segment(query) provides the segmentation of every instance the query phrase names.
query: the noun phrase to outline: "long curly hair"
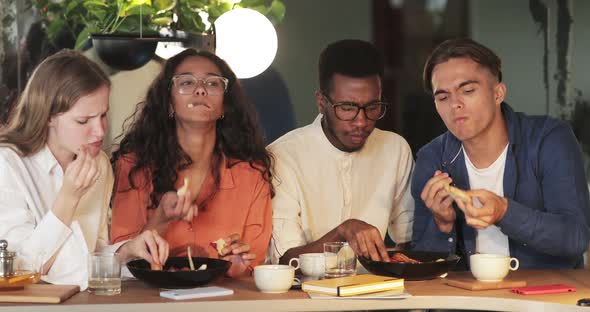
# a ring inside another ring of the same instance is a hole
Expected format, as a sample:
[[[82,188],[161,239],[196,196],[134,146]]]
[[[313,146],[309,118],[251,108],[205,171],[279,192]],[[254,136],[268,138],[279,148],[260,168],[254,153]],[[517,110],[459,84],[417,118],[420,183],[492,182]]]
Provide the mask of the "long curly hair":
[[[235,161],[226,163],[229,168],[240,162],[249,162],[250,166],[258,171],[269,185],[272,197],[274,193],[271,181],[272,155],[266,150],[261,128],[258,123],[255,107],[247,100],[236,76],[227,63],[216,55],[206,51],[198,51],[194,49],[188,49],[167,60],[162,70],[149,87],[145,100],[137,105],[135,113],[128,118],[125,123],[131,122],[129,129],[121,141],[111,160],[114,167],[119,158],[128,155],[133,155],[134,164],[128,175],[131,188],[135,189],[147,187],[147,185],[137,185],[135,175],[142,172],[152,184],[148,209],[156,209],[163,194],[174,189],[174,185],[178,178],[178,172],[192,164],[192,159],[184,152],[179,144],[176,131],[176,123],[171,111],[172,93],[171,82],[177,67],[188,57],[204,57],[211,61],[220,69],[222,76],[228,79],[228,87],[223,99],[224,109],[224,117],[216,122],[216,142],[210,167],[215,181],[215,190],[199,207],[204,208],[207,202],[215,196],[220,184],[220,167],[224,156]]]

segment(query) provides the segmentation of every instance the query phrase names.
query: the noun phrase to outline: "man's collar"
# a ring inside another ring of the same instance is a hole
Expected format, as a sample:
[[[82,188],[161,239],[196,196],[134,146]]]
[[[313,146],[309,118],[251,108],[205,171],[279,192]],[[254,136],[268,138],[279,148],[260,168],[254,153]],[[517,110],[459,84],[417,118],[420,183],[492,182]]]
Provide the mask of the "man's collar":
[[[501,112],[506,122],[506,125],[508,129],[509,143],[511,145],[517,145],[521,143],[520,130],[518,120],[514,111],[507,103],[503,102],[501,105]],[[443,142],[444,147],[443,154],[443,166],[448,166],[454,163],[461,151],[462,142],[449,131],[447,131],[448,136],[443,136],[445,142]]]

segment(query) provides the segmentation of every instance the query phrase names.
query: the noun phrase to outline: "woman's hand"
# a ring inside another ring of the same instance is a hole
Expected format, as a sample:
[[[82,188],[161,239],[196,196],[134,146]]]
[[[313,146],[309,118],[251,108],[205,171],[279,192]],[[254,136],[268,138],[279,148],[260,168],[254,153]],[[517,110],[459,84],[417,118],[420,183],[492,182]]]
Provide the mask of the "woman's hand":
[[[192,204],[191,199],[191,194],[190,190],[186,190],[186,192],[180,196],[175,192],[168,192],[163,195],[160,201],[158,208],[161,212],[161,216],[165,219],[166,222],[180,220],[182,219],[189,222],[198,214],[198,210],[196,205]]]
[[[86,146],[82,146],[75,159],[66,167],[64,174],[63,183],[60,191],[64,193],[64,195],[70,198],[79,200],[90,188],[98,179],[100,175],[100,171],[97,162],[96,157],[92,157],[88,152]]]
[[[250,270],[250,262],[256,258],[255,254],[250,253],[250,246],[247,244],[241,241],[241,238],[239,234],[233,234],[228,237],[223,238],[227,244],[221,251],[220,256],[223,259],[231,262],[232,265],[226,274],[231,277],[236,277],[242,275]]]
[[[118,252],[119,252],[124,262],[126,262],[134,258],[141,258],[152,264],[163,265],[166,261],[169,255],[169,246],[166,240],[164,240],[156,231],[148,230],[142,233],[133,239],[129,241],[120,247]]]
[[[52,207],[52,211],[58,219],[60,219],[64,224],[69,226],[71,223],[81,197],[94,185],[100,176],[100,170],[96,158],[91,156],[88,152],[86,146],[82,146],[77,156],[65,169],[62,185]]]

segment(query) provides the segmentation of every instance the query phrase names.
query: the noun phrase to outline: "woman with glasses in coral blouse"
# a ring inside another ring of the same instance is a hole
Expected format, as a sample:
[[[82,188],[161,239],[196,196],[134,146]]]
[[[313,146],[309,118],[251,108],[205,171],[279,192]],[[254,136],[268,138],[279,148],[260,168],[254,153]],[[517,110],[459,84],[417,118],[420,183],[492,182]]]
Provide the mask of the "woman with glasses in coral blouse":
[[[111,234],[115,242],[128,239],[148,229],[155,229],[170,243],[170,255],[185,256],[190,245],[193,256],[222,258],[233,262],[227,275],[237,276],[249,271],[251,267],[264,262],[272,230],[271,207],[272,187],[270,183],[271,156],[265,149],[261,132],[255,118],[255,109],[245,98],[241,87],[234,73],[224,61],[212,53],[189,49],[168,60],[148,90],[145,101],[139,104],[130,127],[113,156],[115,167],[116,185],[112,203],[113,212]],[[215,249],[210,242],[218,241],[223,248]]]

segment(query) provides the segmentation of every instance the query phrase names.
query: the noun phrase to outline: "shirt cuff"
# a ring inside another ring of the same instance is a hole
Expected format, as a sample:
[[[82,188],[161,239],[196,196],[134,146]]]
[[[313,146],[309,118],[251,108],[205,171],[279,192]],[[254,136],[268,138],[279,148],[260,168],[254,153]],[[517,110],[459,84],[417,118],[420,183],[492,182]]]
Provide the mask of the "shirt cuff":
[[[49,211],[37,226],[33,235],[36,237],[32,240],[38,242],[38,245],[32,248],[31,252],[41,254],[45,262],[51,258],[64,243],[73,232],[71,228],[67,226],[51,211]]]
[[[390,237],[396,244],[410,242],[412,238],[412,228],[413,222],[407,222],[405,223],[395,223],[390,225],[388,229],[388,233]]]

